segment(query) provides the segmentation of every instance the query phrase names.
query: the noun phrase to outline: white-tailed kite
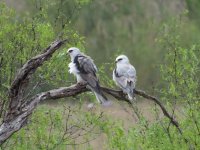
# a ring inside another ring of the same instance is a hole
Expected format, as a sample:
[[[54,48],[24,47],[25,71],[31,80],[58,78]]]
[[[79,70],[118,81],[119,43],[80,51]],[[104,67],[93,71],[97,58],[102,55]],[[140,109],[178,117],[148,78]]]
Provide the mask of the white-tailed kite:
[[[85,55],[82,53],[81,53],[79,49],[75,47],[71,47],[67,51],[71,58],[71,63],[69,63],[69,72],[74,74],[76,76],[78,84],[79,83],[84,82],[84,83],[86,82],[91,90],[93,91],[99,103],[103,104],[104,105],[108,105],[108,101],[109,102],[106,97],[103,93],[100,88],[99,81],[96,75],[97,69],[97,68],[93,61],[90,57]]]
[[[134,92],[136,81],[136,71],[134,67],[129,63],[129,61],[128,57],[124,55],[121,55],[117,57],[115,63],[116,61],[116,67],[113,71],[113,80],[115,81],[116,85],[120,87],[123,91],[123,92],[127,94],[129,99],[132,100],[134,96]]]

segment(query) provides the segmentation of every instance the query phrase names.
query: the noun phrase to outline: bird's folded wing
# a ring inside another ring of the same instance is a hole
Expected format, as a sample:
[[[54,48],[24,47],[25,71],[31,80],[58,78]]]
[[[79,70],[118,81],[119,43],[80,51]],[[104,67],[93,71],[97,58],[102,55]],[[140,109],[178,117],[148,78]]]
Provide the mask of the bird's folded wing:
[[[82,55],[84,56],[78,58],[78,60],[77,60],[79,65],[80,75],[90,86],[95,87],[97,86],[98,80],[96,76],[97,69],[94,63],[93,64],[93,60],[90,57],[86,56]]]
[[[118,68],[116,73],[118,74],[118,78],[116,80],[120,86],[124,88],[127,87],[127,83],[131,81],[131,82],[135,84],[136,80],[136,71],[134,67],[132,65],[128,64],[129,65],[125,65]]]
[[[122,87],[125,88],[127,85],[127,77],[123,76],[119,76],[121,77],[116,78],[116,82]]]
[[[135,68],[131,65],[130,65],[128,70],[127,71],[127,76],[129,81],[135,82],[136,78],[136,72]]]

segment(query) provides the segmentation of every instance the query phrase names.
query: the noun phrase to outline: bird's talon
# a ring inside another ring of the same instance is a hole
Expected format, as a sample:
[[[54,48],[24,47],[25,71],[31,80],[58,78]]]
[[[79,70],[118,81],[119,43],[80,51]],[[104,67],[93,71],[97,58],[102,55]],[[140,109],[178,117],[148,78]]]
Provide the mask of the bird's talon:
[[[78,82],[77,84],[81,86],[85,85],[87,83],[85,82]]]

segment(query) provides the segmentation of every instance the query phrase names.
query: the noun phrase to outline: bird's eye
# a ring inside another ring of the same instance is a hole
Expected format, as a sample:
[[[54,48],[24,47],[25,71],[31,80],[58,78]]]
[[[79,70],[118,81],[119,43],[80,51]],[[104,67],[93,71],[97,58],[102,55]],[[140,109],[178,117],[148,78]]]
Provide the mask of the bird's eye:
[[[117,60],[120,61],[123,59],[121,58],[119,59]]]
[[[69,54],[70,53],[74,50],[69,50]]]

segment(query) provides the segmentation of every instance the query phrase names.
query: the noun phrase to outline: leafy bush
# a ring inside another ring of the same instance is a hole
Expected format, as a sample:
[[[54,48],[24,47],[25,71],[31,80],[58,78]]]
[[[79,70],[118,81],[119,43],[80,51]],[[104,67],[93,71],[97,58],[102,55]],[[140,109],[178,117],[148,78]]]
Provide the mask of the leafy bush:
[[[94,113],[91,111],[87,112],[81,109],[76,106],[69,106],[65,105],[61,106],[62,105],[52,106],[44,104],[39,107],[32,115],[32,117],[29,121],[27,126],[12,136],[12,138],[7,141],[1,148],[10,150],[14,149],[16,150],[33,149],[60,149],[58,150],[69,148],[74,146],[81,147],[82,144],[87,143],[94,139],[98,137],[101,132],[101,125],[103,121],[104,123],[105,118],[103,118],[101,113]]]

